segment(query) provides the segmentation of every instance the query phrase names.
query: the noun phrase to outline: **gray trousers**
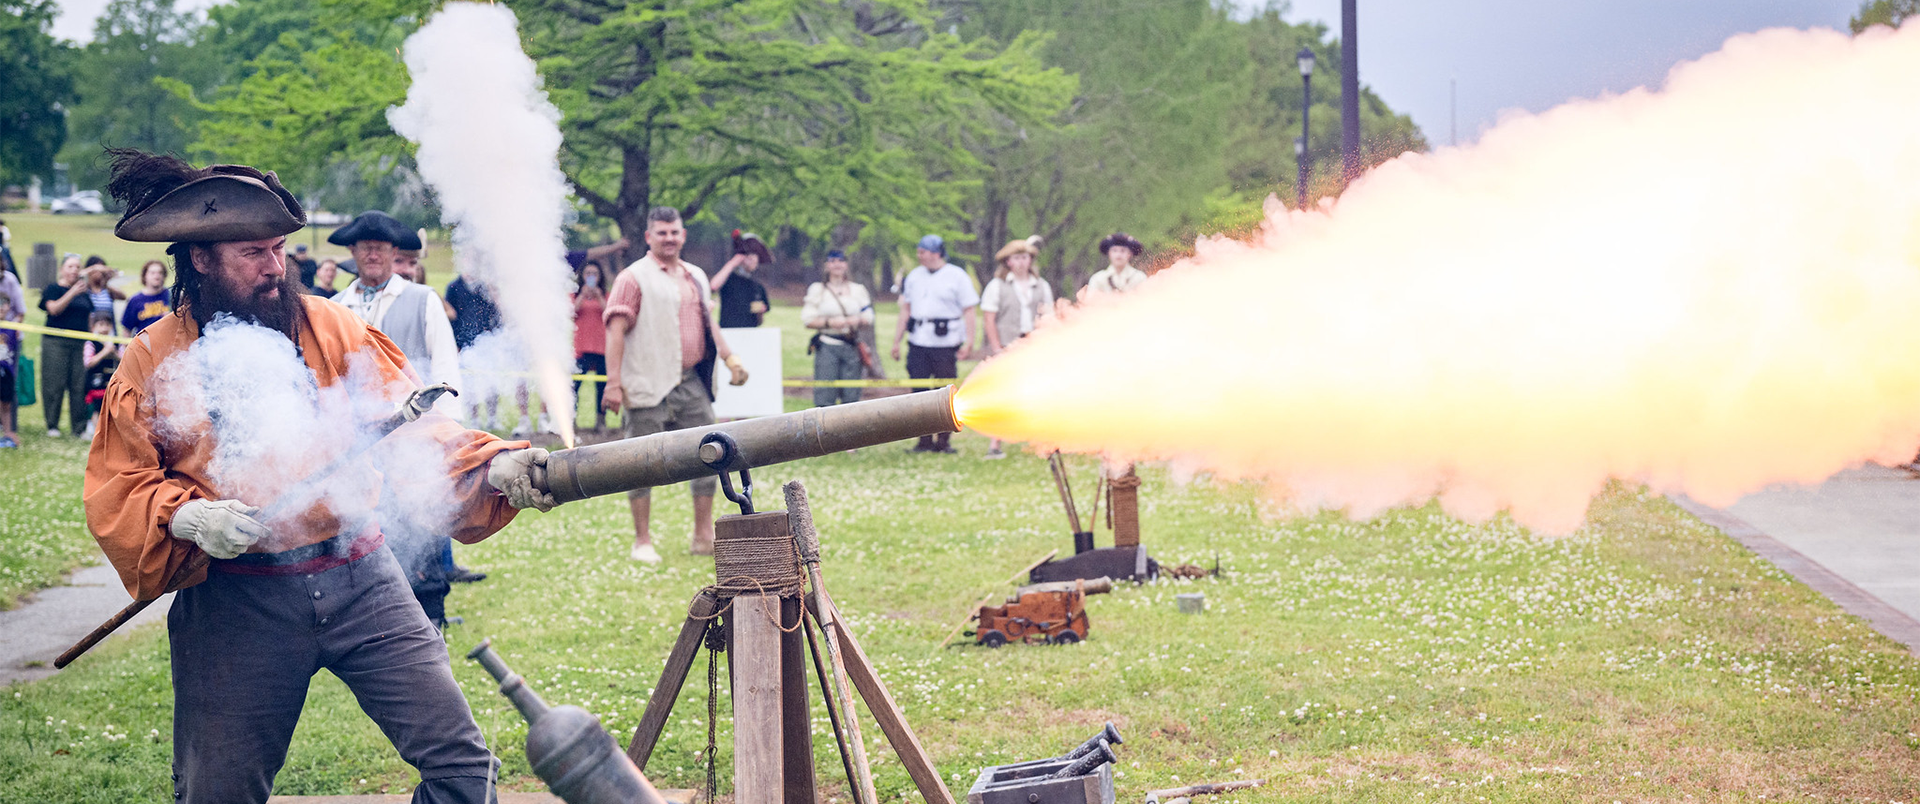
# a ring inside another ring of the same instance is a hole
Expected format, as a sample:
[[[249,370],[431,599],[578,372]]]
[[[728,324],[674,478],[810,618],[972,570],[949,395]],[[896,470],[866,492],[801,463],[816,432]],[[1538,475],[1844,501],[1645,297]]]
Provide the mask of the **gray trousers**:
[[[68,404],[71,428],[70,435],[78,435],[85,427],[90,416],[85,401],[85,363],[83,357],[85,341],[57,336],[44,336],[42,340],[40,385],[38,391],[47,429],[58,429],[63,400]]]
[[[857,348],[851,344],[833,344],[822,341],[814,354],[814,380],[858,380],[864,378],[864,366],[861,362]],[[853,402],[860,401],[863,389],[856,387],[815,387],[814,392],[815,406],[827,406],[842,402]]]
[[[354,562],[310,575],[265,576],[210,572],[206,581],[178,592],[168,617],[175,695],[173,776],[176,800],[187,802],[265,802],[286,754],[313,675],[325,667],[342,680],[406,761],[421,772],[413,802],[489,802],[497,765],[452,674],[443,639],[425,617],[392,553],[384,546]]]

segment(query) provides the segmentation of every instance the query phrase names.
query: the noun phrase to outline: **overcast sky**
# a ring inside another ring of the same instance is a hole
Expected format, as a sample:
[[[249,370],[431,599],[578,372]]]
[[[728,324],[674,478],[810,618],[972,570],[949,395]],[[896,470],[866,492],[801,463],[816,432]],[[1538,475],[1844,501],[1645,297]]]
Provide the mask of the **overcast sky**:
[[[1449,80],[1457,80],[1457,127],[1461,142],[1469,142],[1509,107],[1538,112],[1570,99],[1658,84],[1673,64],[1712,52],[1730,35],[1773,27],[1844,27],[1860,0],[1395,0],[1359,0],[1360,78],[1396,109],[1410,113],[1435,146],[1449,143]],[[62,12],[54,27],[56,36],[84,42],[108,0],[57,0]],[[1293,0],[1287,19],[1322,21],[1338,35],[1340,0]],[[181,8],[205,8],[211,0],[178,0]],[[1234,0],[1245,7],[1263,6],[1262,0]]]
[[[1660,84],[1670,67],[1713,51],[1734,34],[1775,27],[1844,29],[1860,0],[1454,0],[1357,0],[1360,77],[1394,109],[1411,114],[1434,146],[1449,142],[1449,80],[1457,80],[1457,125],[1460,142],[1470,142],[1506,108],[1542,111],[1570,99]],[[1336,38],[1340,29],[1340,0],[1295,0],[1284,17],[1293,21],[1322,21]],[[1257,0],[1236,0],[1246,7],[1263,5]]]

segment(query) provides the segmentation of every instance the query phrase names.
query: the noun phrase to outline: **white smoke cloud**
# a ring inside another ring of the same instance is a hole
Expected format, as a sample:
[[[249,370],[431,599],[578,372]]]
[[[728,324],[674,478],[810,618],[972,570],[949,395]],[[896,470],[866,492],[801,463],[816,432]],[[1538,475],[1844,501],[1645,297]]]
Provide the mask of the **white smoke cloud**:
[[[378,518],[390,546],[403,562],[416,561],[439,543],[427,537],[445,534],[458,511],[444,448],[430,439],[396,437],[376,442],[358,460],[321,479],[314,475],[357,444],[363,447],[380,435],[371,425],[393,413],[412,388],[403,380],[389,381],[366,354],[349,354],[347,377],[323,387],[283,333],[222,316],[209,323],[191,346],[161,363],[149,382],[153,429],[162,449],[188,451],[194,443],[210,443],[213,451],[207,469],[216,496],[261,507],[273,534],[261,545],[268,553],[293,548],[304,540],[300,518],[316,505],[326,507],[349,533]],[[396,485],[405,490],[404,501],[392,493]]]
[[[534,64],[521,49],[514,14],[503,5],[451,2],[405,41],[404,56],[413,80],[405,104],[387,113],[395,130],[419,145],[417,159],[421,174],[436,192],[445,222],[453,226],[458,262],[471,266],[471,276],[491,288],[511,337],[523,345],[542,399],[563,413],[554,417],[568,443],[572,438],[570,371],[572,360],[570,280],[562,231],[569,189],[556,160],[561,142],[558,110],[549,103]]]

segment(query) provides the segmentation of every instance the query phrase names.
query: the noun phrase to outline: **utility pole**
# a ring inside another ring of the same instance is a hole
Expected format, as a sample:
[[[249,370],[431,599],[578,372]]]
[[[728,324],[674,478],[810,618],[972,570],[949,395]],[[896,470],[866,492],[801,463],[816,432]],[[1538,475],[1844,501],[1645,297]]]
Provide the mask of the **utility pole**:
[[[1343,180],[1350,183],[1361,171],[1358,62],[1357,55],[1357,0],[1342,0],[1342,39],[1341,44],[1342,60]]]
[[[1311,77],[1315,62],[1315,55],[1310,47],[1304,46],[1295,54],[1303,83],[1303,92],[1301,134],[1294,142],[1297,165],[1297,191],[1296,208],[1304,209],[1307,203],[1310,174],[1308,155],[1309,120],[1311,103]]]

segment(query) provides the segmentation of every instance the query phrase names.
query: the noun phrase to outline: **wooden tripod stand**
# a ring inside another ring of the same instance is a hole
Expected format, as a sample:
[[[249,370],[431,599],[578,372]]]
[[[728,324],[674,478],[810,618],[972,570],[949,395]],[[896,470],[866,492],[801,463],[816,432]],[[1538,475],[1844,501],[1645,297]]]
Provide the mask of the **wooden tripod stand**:
[[[697,593],[626,753],[643,772],[702,645],[724,645],[733,689],[735,804],[816,804],[817,787],[812,758],[805,647],[813,647],[812,658],[856,804],[877,804],[848,683],[864,702],[927,804],[954,804],[953,797],[852,633],[846,630],[818,571],[818,543],[802,486],[796,481],[784,487],[789,510],[726,516],[716,521],[716,584]],[[807,619],[824,634],[833,667],[824,667]],[[802,562],[811,570],[812,591],[806,593]]]

